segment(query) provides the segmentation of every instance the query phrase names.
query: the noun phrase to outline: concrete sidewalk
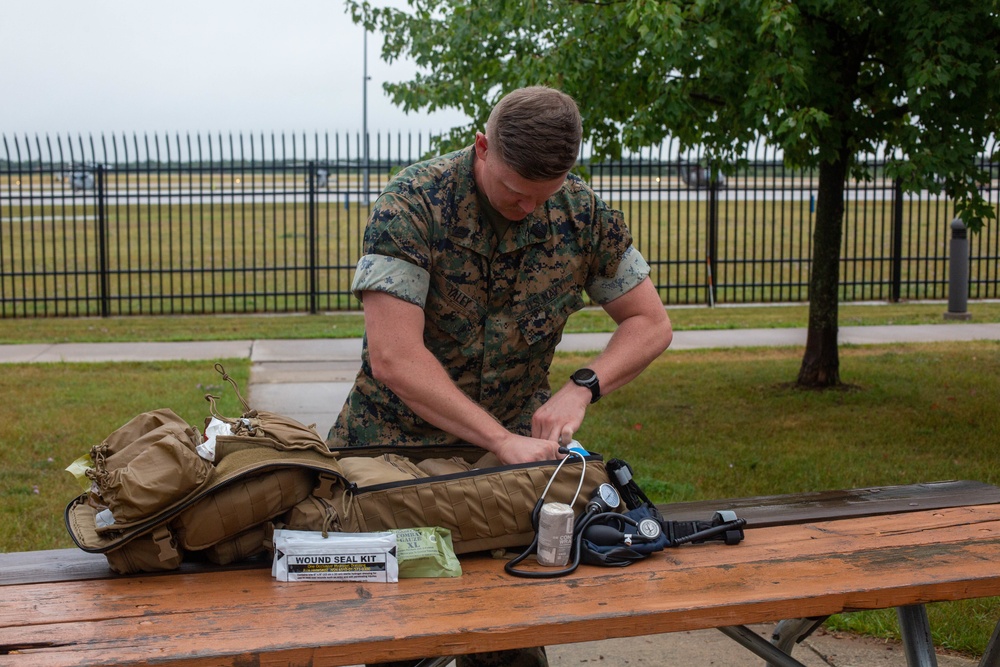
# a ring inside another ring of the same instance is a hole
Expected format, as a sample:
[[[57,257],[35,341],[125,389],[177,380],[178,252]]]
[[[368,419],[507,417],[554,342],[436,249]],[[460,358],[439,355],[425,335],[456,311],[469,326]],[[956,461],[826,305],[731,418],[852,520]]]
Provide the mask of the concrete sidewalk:
[[[285,414],[305,424],[315,424],[319,433],[325,436],[341,407],[360,364],[361,341],[357,339],[325,339],[155,343],[128,343],[0,345],[0,363],[246,359],[252,360],[250,382],[246,397],[252,406]],[[634,666],[763,665],[763,661],[715,629],[556,646],[547,649],[552,667],[598,664],[604,667]],[[819,631],[796,647],[793,656],[807,667],[906,667],[905,653],[897,643]],[[839,340],[842,345],[887,344],[913,342],[1000,340],[1000,324],[965,323],[910,326],[841,327]],[[670,350],[776,346],[805,346],[806,329],[676,331]],[[564,336],[558,350],[586,352],[602,350],[610,334],[569,334]],[[978,661],[939,653],[938,667],[974,667]],[[751,628],[769,640],[772,624]]]
[[[222,341],[112,343],[51,343],[0,345],[0,363],[189,360],[228,358],[249,358],[255,362],[334,360],[356,359],[360,356],[361,343],[360,339],[309,339],[305,340],[244,340]],[[842,345],[855,345],[945,341],[1000,340],[1000,323],[964,323],[956,324],[840,327],[839,340]],[[670,350],[739,347],[784,346],[803,346],[806,340],[806,328],[785,328],[781,329],[740,329],[676,331]],[[565,334],[559,351],[587,351],[602,349],[611,334]]]

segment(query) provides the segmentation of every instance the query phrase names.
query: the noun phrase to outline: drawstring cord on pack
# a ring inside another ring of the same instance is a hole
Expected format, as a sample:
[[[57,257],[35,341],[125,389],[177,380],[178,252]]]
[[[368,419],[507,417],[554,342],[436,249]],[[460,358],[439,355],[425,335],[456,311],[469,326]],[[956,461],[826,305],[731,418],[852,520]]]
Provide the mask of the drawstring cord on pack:
[[[217,372],[219,372],[223,380],[229,382],[233,387],[239,400],[243,407],[246,414],[254,412],[250,407],[248,403],[241,394],[238,384],[225,370],[221,363],[216,363],[214,367]]]
[[[240,433],[245,431],[247,435],[254,436],[258,435],[256,420],[257,413],[249,405],[240,391],[239,384],[226,371],[221,363],[215,363],[214,369],[221,374],[223,380],[231,384],[237,397],[244,409],[244,415],[240,418],[227,418],[220,413],[217,404],[219,397],[211,394],[206,394],[205,399],[210,403],[210,411],[213,417],[232,426],[234,433]]]
[[[211,416],[230,425],[234,435],[243,435],[271,439],[277,448],[287,451],[311,451],[320,453],[326,456],[336,457],[321,440],[306,443],[292,441],[287,437],[283,437],[289,429],[294,432],[309,429],[289,418],[253,409],[241,394],[238,383],[227,373],[221,363],[215,363],[215,369],[221,374],[223,379],[231,384],[244,410],[242,417],[236,418],[229,418],[222,415],[217,406],[218,396],[206,393],[205,398],[210,404]]]
[[[103,444],[94,446],[91,451],[91,457],[95,466],[87,469],[83,472],[90,480],[100,488],[104,488],[106,486],[109,473],[107,469],[107,444]]]

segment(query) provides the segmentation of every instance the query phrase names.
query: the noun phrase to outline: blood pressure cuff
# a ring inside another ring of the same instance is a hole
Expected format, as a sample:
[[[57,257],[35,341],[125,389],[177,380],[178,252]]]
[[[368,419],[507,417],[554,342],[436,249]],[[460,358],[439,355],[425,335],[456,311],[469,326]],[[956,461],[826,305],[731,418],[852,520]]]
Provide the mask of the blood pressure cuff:
[[[618,546],[599,546],[587,540],[583,540],[581,544],[581,562],[590,565],[613,566],[623,567],[645,558],[648,554],[641,553],[630,547]]]
[[[599,515],[585,528],[581,544],[581,562],[594,565],[613,566],[626,566],[651,554],[664,549],[669,545],[668,536],[662,531],[653,539],[642,536],[636,527],[643,519],[652,519],[659,524],[660,520],[659,514],[652,506],[643,505],[621,514],[609,513]]]

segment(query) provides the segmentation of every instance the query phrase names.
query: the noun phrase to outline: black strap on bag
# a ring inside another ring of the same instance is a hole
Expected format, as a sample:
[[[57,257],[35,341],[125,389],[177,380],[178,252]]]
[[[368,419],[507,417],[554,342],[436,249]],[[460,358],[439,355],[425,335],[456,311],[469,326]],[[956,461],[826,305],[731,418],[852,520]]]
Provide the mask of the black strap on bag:
[[[643,506],[647,506],[654,512],[656,517],[661,518],[655,507],[634,480],[632,468],[627,462],[619,459],[610,459],[606,466],[609,477],[621,496],[623,501],[629,509],[636,509]]]
[[[610,459],[607,464],[607,471],[612,482],[621,495],[623,500],[630,509],[646,508],[650,516],[660,522],[662,530],[666,538],[666,547],[676,547],[690,543],[701,543],[712,540],[722,541],[727,545],[736,545],[744,539],[743,529],[747,520],[738,518],[733,510],[723,510],[716,512],[711,521],[673,521],[664,518],[634,480],[632,468],[627,462],[619,459]]]

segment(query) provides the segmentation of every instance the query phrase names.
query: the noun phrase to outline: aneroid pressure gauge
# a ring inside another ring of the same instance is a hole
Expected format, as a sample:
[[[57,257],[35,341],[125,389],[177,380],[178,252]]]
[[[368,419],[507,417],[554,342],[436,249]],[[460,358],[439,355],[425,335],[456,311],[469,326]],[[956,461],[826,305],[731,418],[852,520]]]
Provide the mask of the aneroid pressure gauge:
[[[610,483],[602,483],[594,492],[590,502],[587,507],[587,512],[603,512],[615,509],[621,504],[620,496],[617,490]]]

